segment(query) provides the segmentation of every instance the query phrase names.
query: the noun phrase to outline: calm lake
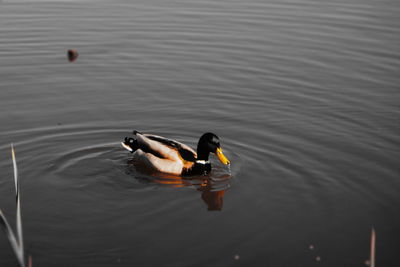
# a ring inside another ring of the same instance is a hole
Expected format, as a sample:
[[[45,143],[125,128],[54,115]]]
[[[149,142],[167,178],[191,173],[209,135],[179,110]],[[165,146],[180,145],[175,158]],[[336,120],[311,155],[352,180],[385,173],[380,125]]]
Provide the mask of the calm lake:
[[[14,227],[15,223],[15,197],[10,143],[14,143],[19,170],[25,249],[33,257],[33,266],[279,266],[364,266],[369,257],[371,228],[376,230],[376,267],[400,266],[400,65],[400,2],[392,0],[185,0],[0,0],[0,208]],[[200,136],[208,130],[219,135],[225,153],[232,163],[230,168],[223,166],[213,157],[214,169],[207,179],[172,180],[160,175],[143,172],[132,165],[130,153],[121,147],[120,142],[134,130],[165,136],[195,147]],[[17,261],[4,233],[0,231],[0,267],[17,266]],[[68,49],[76,49],[80,55],[75,62],[69,62],[66,55]]]

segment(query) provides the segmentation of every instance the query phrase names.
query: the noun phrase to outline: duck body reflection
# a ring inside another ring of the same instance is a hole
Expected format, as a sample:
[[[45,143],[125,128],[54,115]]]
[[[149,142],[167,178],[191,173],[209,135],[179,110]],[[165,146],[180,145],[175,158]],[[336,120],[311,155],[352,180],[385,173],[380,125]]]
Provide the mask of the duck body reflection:
[[[201,175],[188,177],[184,177],[175,175],[158,172],[144,164],[133,159],[127,162],[129,167],[134,166],[136,171],[142,175],[135,175],[135,178],[147,183],[154,183],[162,186],[175,188],[192,187],[201,193],[201,198],[207,206],[208,211],[221,211],[223,207],[223,199],[230,186],[231,175],[227,173],[221,174],[209,173],[206,175]]]
[[[227,189],[229,186],[229,184],[225,184],[226,188],[224,189],[219,189],[215,188],[216,186],[216,182],[214,182],[210,179],[204,181],[201,187],[197,189],[202,192],[201,197],[203,201],[207,204],[209,212],[210,211],[218,211],[222,210],[223,204],[223,198]]]

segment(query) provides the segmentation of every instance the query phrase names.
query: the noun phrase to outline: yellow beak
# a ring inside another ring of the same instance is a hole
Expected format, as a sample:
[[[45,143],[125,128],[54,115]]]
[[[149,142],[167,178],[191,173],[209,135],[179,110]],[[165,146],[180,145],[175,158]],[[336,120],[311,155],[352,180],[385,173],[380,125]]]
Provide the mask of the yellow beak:
[[[218,158],[221,162],[222,163],[226,165],[230,164],[230,162],[223,153],[222,150],[223,149],[219,147],[218,149],[217,147],[216,154]]]

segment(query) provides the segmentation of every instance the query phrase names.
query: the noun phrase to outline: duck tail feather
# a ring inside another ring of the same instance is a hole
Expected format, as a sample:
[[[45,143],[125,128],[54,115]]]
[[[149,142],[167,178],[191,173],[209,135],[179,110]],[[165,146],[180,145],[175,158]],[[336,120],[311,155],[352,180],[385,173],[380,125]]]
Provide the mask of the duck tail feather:
[[[139,145],[137,140],[133,138],[131,138],[125,137],[124,142],[122,142],[130,148],[131,149],[129,149],[131,153],[134,153],[138,148],[139,150]]]

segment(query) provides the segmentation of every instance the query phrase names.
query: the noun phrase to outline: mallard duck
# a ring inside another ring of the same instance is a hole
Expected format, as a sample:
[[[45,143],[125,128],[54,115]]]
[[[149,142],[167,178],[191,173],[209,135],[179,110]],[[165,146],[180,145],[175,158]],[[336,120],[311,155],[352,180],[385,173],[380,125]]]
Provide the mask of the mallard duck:
[[[177,141],[165,138],[160,136],[149,134],[144,134],[134,131],[134,138],[125,137],[124,142],[121,142],[122,146],[132,153],[133,153],[133,161],[140,162],[151,168],[164,173],[186,176],[192,175],[207,174],[211,171],[211,164],[209,160],[209,154],[214,153],[223,164],[228,165],[230,162],[223,153],[220,144],[218,136],[212,133],[206,133],[201,136],[198,142],[197,149],[197,153],[190,147]]]

